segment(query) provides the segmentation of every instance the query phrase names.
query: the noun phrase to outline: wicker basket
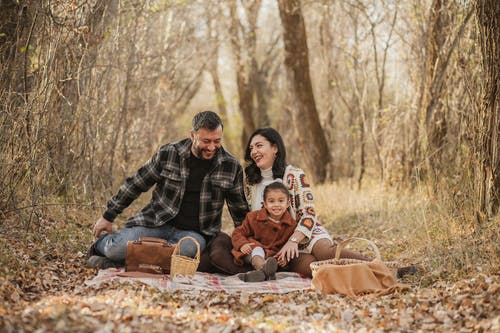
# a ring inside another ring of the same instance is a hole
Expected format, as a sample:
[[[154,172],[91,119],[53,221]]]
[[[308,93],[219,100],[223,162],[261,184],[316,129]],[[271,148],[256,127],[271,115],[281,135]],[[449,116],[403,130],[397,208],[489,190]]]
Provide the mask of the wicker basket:
[[[352,237],[346,239],[338,244],[336,249],[335,258],[321,261],[316,261],[311,263],[310,266],[312,272],[313,278],[318,270],[326,265],[345,265],[362,263],[366,263],[366,261],[355,259],[340,258],[341,251],[347,244],[352,242],[356,240],[367,242],[371,247],[375,255],[375,260],[381,261],[381,257],[380,252],[377,246],[372,241],[362,238],[356,237]],[[384,264],[390,269],[393,274],[396,274],[397,269],[399,265],[397,262],[391,261],[383,261]]]
[[[176,275],[189,276],[194,275],[198,267],[200,260],[200,246],[196,239],[192,237],[182,237],[179,241],[172,255],[171,262],[170,277],[173,279]],[[192,240],[196,244],[197,248],[197,252],[195,258],[184,256],[179,254],[180,246],[183,241],[188,239]]]

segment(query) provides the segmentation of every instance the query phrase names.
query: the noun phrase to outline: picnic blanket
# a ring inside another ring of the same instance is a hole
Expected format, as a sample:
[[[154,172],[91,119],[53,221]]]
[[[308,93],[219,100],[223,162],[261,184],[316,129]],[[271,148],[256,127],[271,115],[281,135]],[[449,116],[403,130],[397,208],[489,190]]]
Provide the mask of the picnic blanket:
[[[202,290],[217,291],[221,291],[232,294],[241,292],[254,293],[286,293],[294,291],[306,290],[311,288],[311,279],[296,273],[286,272],[278,272],[275,280],[260,282],[243,282],[235,275],[230,276],[197,272],[194,276],[190,277],[177,276],[173,281],[170,276],[165,274],[160,278],[152,278],[142,277],[136,278],[119,276],[125,272],[123,268],[114,269],[114,268],[103,270],[99,270],[98,274],[92,279],[84,282],[89,286],[97,286],[106,281],[133,282],[143,283],[164,291],[173,291],[180,290],[193,293],[197,293]]]

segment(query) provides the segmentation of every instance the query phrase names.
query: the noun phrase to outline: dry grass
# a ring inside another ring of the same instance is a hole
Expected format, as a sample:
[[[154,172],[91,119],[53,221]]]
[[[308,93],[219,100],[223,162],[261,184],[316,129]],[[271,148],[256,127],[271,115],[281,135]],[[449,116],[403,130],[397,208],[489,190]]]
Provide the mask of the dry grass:
[[[352,236],[367,238],[375,242],[381,251],[384,260],[395,260],[405,263],[420,263],[425,270],[424,274],[418,277],[424,285],[440,279],[451,281],[466,277],[478,271],[488,274],[498,274],[500,247],[499,216],[479,231],[473,228],[473,222],[465,220],[436,201],[431,201],[423,191],[405,192],[386,189],[373,185],[359,191],[352,189],[346,182],[315,186],[314,191],[317,209],[321,221],[331,232],[335,239],[339,240]],[[15,275],[22,271],[29,271],[28,267],[37,266],[37,261],[68,255],[77,258],[83,255],[93,240],[91,233],[92,225],[101,213],[102,208],[53,206],[44,211],[44,218],[31,224],[30,230],[25,230],[19,216],[12,214],[3,218],[0,235],[0,264],[5,275]],[[134,215],[149,198],[147,193],[117,220],[117,228],[121,227],[128,216]],[[223,231],[233,231],[229,215],[225,209],[223,220]]]
[[[423,283],[433,282],[437,279],[455,280],[479,271],[489,274],[498,274],[500,247],[500,222],[498,216],[480,229],[474,227],[474,221],[463,219],[464,214],[453,213],[442,198],[431,200],[422,187],[413,192],[389,189],[373,185],[359,191],[353,189],[346,183],[318,185],[314,189],[316,205],[322,223],[331,231],[334,236],[342,239],[352,236],[367,238],[375,242],[381,251],[384,259],[421,264],[425,271],[422,278]]]
[[[102,209],[54,206],[44,211],[44,218],[25,229],[18,215],[3,216],[0,229],[0,332],[72,332],[145,330],[153,332],[176,331],[229,331],[267,332],[330,331],[433,331],[446,324],[440,331],[455,331],[466,326],[468,332],[494,330],[498,328],[498,246],[498,220],[494,221],[480,233],[472,234],[462,227],[466,222],[453,217],[443,207],[432,202],[422,193],[405,193],[379,189],[375,186],[359,191],[351,190],[346,184],[331,184],[315,187],[318,210],[322,220],[336,237],[360,236],[374,240],[381,250],[384,258],[421,263],[427,269],[423,273],[404,278],[403,282],[411,284],[411,290],[379,298],[370,297],[353,300],[336,295],[322,295],[313,291],[255,297],[243,302],[239,296],[217,292],[203,292],[199,295],[179,292],[160,292],[135,284],[106,283],[97,287],[85,286],[84,282],[95,277],[95,271],[84,269],[85,252],[92,241],[91,228]],[[137,209],[142,199],[125,213],[131,216]],[[224,225],[227,230],[232,229],[226,212]],[[484,274],[476,274],[480,267]]]
[[[443,202],[429,199],[424,191],[403,192],[372,185],[358,191],[353,189],[346,183],[334,183],[314,187],[316,206],[321,222],[329,229],[336,241],[352,236],[367,238],[375,242],[381,251],[384,260],[396,260],[406,264],[414,263],[421,264],[425,272],[417,278],[425,285],[441,279],[452,281],[480,272],[488,274],[499,274],[500,240],[499,216],[481,229],[474,228],[474,222],[465,220],[463,213],[459,214],[450,211]],[[36,222],[31,223],[30,230],[26,230],[18,215],[6,216],[0,236],[0,262],[6,275],[17,274],[44,256],[60,256],[66,254],[84,254],[92,240],[91,229],[94,222],[101,213],[102,208],[54,206],[44,210],[45,217]],[[140,209],[140,204],[145,204],[150,197],[146,194],[117,220],[117,227],[122,227],[126,218]],[[228,232],[232,231],[232,224],[226,209],[223,218],[223,229]],[[355,243],[356,250],[364,250]]]

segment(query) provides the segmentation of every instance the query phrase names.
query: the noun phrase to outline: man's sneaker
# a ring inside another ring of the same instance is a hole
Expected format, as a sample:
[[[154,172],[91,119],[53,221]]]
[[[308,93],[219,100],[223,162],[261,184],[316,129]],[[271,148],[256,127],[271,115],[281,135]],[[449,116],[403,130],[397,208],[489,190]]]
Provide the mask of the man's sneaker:
[[[96,242],[95,242],[93,243],[92,243],[87,252],[87,259],[88,259],[93,256],[105,256],[99,252],[96,247]]]
[[[397,271],[397,278],[401,278],[407,275],[411,275],[415,274],[418,270],[418,269],[416,265],[410,265],[412,266],[407,266],[398,268]]]
[[[117,263],[112,261],[106,257],[94,255],[88,259],[86,264],[86,268],[91,268],[104,269],[121,267],[122,266]]]

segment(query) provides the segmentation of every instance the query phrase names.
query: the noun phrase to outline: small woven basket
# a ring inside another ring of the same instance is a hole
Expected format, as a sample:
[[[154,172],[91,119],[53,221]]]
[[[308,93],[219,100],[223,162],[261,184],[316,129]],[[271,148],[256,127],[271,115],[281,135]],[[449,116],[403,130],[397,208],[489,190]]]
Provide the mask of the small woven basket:
[[[375,254],[375,260],[381,261],[381,257],[380,252],[377,246],[372,241],[362,238],[356,237],[352,237],[346,239],[338,244],[336,248],[335,258],[321,261],[316,261],[311,263],[310,266],[312,272],[313,278],[318,270],[326,265],[347,265],[352,264],[367,263],[367,261],[355,259],[340,258],[340,254],[342,250],[347,244],[352,242],[358,240],[366,242],[370,245],[372,249]],[[397,262],[391,261],[382,261],[391,271],[395,275],[399,265]]]
[[[188,236],[180,239],[174,250],[172,255],[171,262],[170,274],[171,278],[175,278],[176,275],[189,276],[194,275],[198,267],[200,260],[200,246],[196,239]],[[190,257],[184,256],[179,254],[180,246],[183,241],[188,239],[192,240],[196,244],[197,248],[197,252],[194,259]]]

